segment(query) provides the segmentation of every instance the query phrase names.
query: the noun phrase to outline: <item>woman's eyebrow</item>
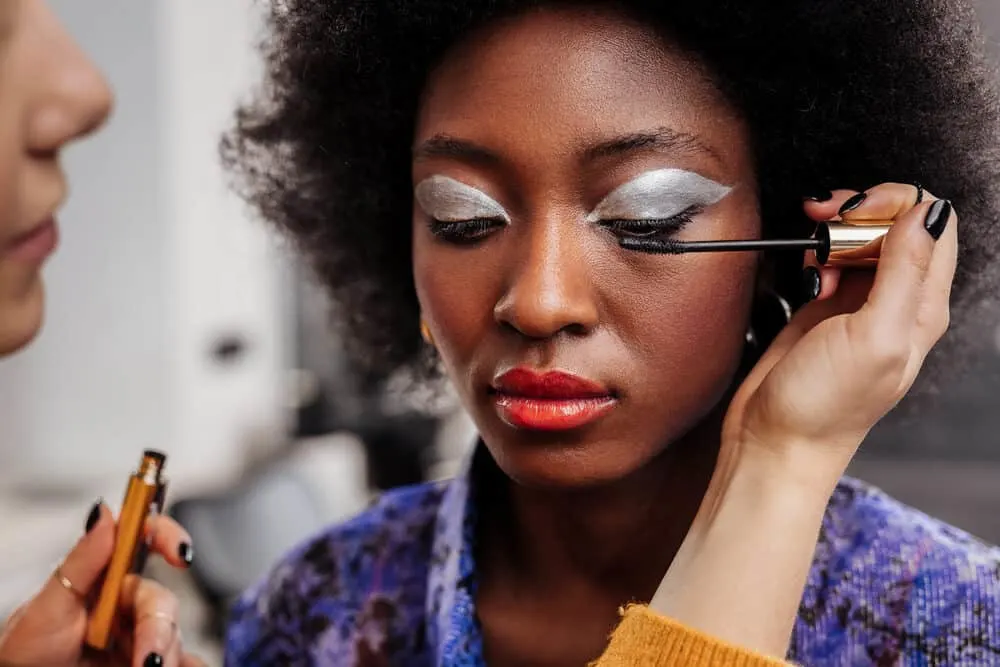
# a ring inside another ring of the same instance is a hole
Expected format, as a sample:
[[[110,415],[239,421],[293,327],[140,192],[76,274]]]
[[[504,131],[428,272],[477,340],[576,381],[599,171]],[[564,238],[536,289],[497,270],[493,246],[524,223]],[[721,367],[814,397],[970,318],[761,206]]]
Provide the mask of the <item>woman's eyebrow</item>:
[[[444,134],[438,134],[420,143],[413,148],[412,153],[414,161],[438,157],[454,158],[470,162],[495,164],[501,161],[500,156],[492,150],[467,140]]]
[[[656,151],[674,154],[701,154],[706,155],[717,161],[722,162],[718,154],[695,135],[665,127],[657,127],[652,129],[629,133],[617,136],[586,147],[583,151],[583,159],[588,162],[607,157],[615,157],[637,151]]]

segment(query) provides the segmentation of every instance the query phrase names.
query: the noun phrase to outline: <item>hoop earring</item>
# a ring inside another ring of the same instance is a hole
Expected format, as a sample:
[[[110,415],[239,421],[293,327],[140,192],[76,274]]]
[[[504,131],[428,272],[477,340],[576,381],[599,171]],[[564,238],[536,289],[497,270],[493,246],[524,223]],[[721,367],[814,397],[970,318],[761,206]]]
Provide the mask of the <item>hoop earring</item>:
[[[425,321],[421,318],[420,325],[420,330],[421,336],[425,343],[433,347],[434,345],[434,339],[432,334],[428,326]]]
[[[750,325],[745,335],[746,356],[751,363],[755,363],[781,331],[790,322],[792,315],[792,310],[789,302],[776,292],[767,290],[759,293],[755,299],[751,312]]]

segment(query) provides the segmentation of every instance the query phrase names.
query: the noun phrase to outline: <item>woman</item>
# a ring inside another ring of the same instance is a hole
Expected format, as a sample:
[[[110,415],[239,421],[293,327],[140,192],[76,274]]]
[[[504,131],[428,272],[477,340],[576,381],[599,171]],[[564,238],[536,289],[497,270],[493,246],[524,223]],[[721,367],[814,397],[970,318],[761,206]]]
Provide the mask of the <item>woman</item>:
[[[302,545],[244,597],[228,636],[228,664],[582,664],[601,655],[623,604],[648,601],[690,626],[773,656],[785,653],[775,637],[792,635],[789,658],[808,665],[924,663],[986,664],[999,659],[998,553],[852,479],[837,480],[868,430],[907,393],[930,349],[947,328],[958,224],[951,205],[912,183],[918,180],[964,214],[963,256],[953,297],[959,337],[981,314],[979,299],[995,278],[997,119],[994,79],[983,63],[971,8],[959,0],[743,3],[724,0],[689,2],[478,2],[293,0],[274,4],[265,51],[268,74],[261,99],[243,109],[224,150],[250,201],[301,245],[340,304],[360,357],[384,371],[406,364],[443,369],[478,425],[481,440],[465,472],[452,482],[390,492],[367,513]],[[802,267],[802,255],[653,255],[633,250],[647,242],[806,236],[813,221],[894,219],[877,275]],[[778,338],[776,292],[804,307]],[[798,535],[819,531],[818,550],[781,542],[789,520]],[[794,586],[770,597],[767,582],[779,576],[806,584],[801,600]],[[725,619],[793,618],[795,623],[728,624]]]
[[[0,242],[0,357],[12,354],[30,342],[40,328],[43,312],[42,266],[56,247],[57,231],[54,216],[65,197],[67,186],[58,160],[63,147],[95,130],[108,118],[112,97],[106,81],[66,34],[41,0],[3,0],[0,4]],[[184,654],[176,628],[177,599],[158,584],[135,577],[127,580],[122,599],[123,626],[119,635],[119,651],[113,656],[86,656],[81,649],[87,624],[87,599],[95,590],[101,573],[111,558],[116,523],[108,508],[98,501],[86,518],[86,532],[36,597],[22,605],[0,628],[0,666],[61,667],[80,665],[191,666],[203,663]],[[149,522],[152,548],[177,568],[191,563],[190,537],[172,520],[162,517]]]

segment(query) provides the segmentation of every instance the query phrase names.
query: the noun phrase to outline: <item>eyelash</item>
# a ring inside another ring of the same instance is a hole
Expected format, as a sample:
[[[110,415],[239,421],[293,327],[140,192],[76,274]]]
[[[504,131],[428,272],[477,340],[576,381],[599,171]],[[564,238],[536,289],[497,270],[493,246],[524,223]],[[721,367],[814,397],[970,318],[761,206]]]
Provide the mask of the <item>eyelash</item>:
[[[660,219],[628,219],[599,221],[597,224],[620,238],[641,238],[645,239],[665,237],[675,234],[685,227],[701,210],[695,205],[670,218]],[[483,240],[495,229],[507,225],[502,219],[480,218],[461,221],[445,221],[434,219],[430,221],[432,234],[443,241],[456,245],[472,246]]]
[[[600,221],[598,224],[612,233],[619,238],[632,238],[653,239],[672,236],[684,228],[700,211],[700,207],[694,206],[668,218],[660,219],[628,219]]]
[[[458,245],[473,245],[484,238],[495,228],[503,226],[507,223],[500,219],[481,218],[463,221],[443,221],[435,219],[431,219],[431,231],[434,236],[446,242]]]

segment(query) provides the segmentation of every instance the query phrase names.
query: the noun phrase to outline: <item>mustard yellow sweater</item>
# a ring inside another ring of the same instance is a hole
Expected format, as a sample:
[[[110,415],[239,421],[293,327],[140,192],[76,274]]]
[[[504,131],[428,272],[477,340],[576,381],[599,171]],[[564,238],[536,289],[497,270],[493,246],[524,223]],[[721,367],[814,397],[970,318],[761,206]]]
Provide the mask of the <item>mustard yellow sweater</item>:
[[[646,606],[634,605],[627,608],[620,624],[613,634],[608,649],[592,667],[788,667],[789,663],[771,658],[728,644],[652,611]]]

